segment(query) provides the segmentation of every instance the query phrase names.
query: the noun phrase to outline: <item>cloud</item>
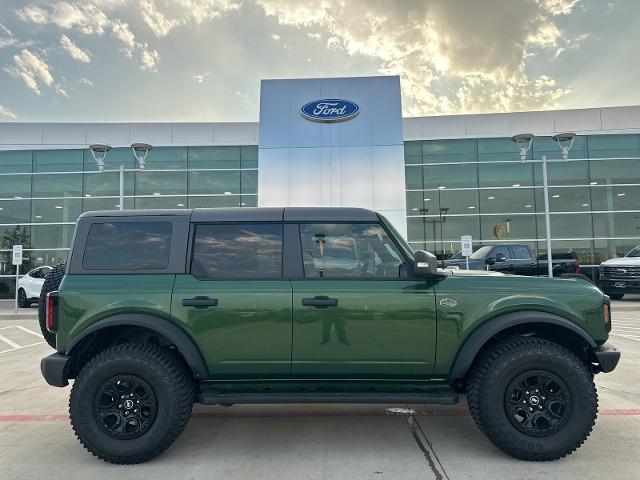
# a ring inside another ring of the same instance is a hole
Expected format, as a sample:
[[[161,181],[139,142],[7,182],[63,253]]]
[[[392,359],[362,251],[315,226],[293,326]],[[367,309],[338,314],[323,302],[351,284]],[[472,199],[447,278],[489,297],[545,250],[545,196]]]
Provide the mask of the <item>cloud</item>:
[[[206,21],[217,18],[240,8],[240,2],[231,0],[140,0],[139,4],[143,21],[157,37],[165,37],[176,28],[195,24],[199,25]]]
[[[75,44],[70,38],[63,34],[59,40],[60,45],[67,51],[72,58],[83,63],[91,63],[91,58],[89,52],[82,49]]]
[[[109,20],[103,11],[91,2],[74,3],[65,1],[59,1],[52,4],[48,8],[32,5],[16,11],[17,15],[24,21],[28,21],[39,24],[53,24],[64,29],[76,29],[86,35],[95,34],[102,35],[109,24]]]
[[[440,0],[429,2],[410,0],[399,2],[388,0],[321,0],[255,0],[267,15],[276,18],[279,24],[304,29],[312,28],[316,32],[321,31],[328,48],[373,58],[379,62],[379,73],[400,75],[403,87],[405,113],[413,115],[541,108],[553,106],[568,90],[557,85],[549,75],[531,77],[527,74],[526,59],[541,50],[552,54],[563,42],[563,33],[556,23],[556,17],[570,13],[579,0],[532,0],[525,2],[490,0],[479,2],[455,2]]]
[[[93,87],[94,86],[93,82],[85,77],[81,77],[76,80],[76,84],[89,87]]]
[[[157,64],[161,61],[160,56],[156,50],[150,49],[147,43],[136,43],[136,47],[139,52],[140,60],[142,69],[153,72],[157,71]]]
[[[277,34],[270,34],[271,39],[276,40],[276,41],[281,39],[281,36]]]
[[[13,56],[14,66],[5,68],[6,71],[13,76],[22,80],[26,86],[37,94],[41,95],[41,86],[51,87],[54,83],[54,79],[46,62],[37,55],[27,49],[23,49],[17,54]]]
[[[16,119],[17,117],[16,113],[12,110],[11,109],[0,104],[0,118],[3,118]]]
[[[192,79],[197,83],[203,83],[206,78],[210,75],[210,72],[205,72],[201,74],[196,74],[192,75]]]
[[[120,51],[128,58],[136,58],[141,69],[153,72],[157,71],[157,66],[161,59],[159,52],[150,47],[148,43],[137,41],[128,23],[118,19],[110,19],[105,12],[94,3],[66,1],[59,1],[45,7],[30,5],[16,11],[18,17],[24,21],[39,24],[52,24],[62,29],[73,30],[85,35],[94,35],[101,36],[108,33],[121,44]],[[62,35],[59,42],[70,54],[74,58],[82,62],[89,63],[91,59],[89,53],[76,46],[66,35]],[[100,5],[106,8],[114,9],[125,4],[123,0],[99,0]],[[152,11],[156,4],[151,0],[140,0],[140,4],[143,11],[143,18],[147,21],[145,12]],[[175,3],[193,7],[196,13],[191,13],[192,17],[198,13],[200,7],[187,0],[179,0]],[[162,18],[158,17],[158,28],[162,29]],[[211,0],[206,0],[205,4],[218,3]],[[65,95],[65,90],[61,89],[58,93]]]

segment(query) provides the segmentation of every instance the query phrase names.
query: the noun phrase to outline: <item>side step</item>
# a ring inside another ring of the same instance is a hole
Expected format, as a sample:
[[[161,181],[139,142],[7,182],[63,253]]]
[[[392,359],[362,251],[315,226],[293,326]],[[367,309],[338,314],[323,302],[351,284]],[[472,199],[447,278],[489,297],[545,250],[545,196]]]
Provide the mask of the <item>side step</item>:
[[[298,403],[322,403],[337,404],[341,403],[390,404],[400,404],[398,403],[453,405],[458,403],[459,397],[457,393],[451,390],[435,390],[426,392],[295,392],[280,392],[224,393],[207,392],[200,394],[198,402],[205,405],[226,404],[267,404]]]

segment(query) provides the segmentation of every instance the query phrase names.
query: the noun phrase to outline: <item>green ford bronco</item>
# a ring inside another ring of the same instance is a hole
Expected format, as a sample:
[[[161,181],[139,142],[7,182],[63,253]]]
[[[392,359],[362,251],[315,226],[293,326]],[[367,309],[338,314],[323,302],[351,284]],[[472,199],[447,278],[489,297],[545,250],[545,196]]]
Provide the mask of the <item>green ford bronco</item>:
[[[89,212],[78,219],[68,265],[52,270],[44,289],[46,327],[57,352],[42,360],[41,369],[48,384],[64,388],[74,378],[69,405],[72,428],[85,449],[102,459],[114,463],[139,463],[159,455],[181,434],[191,416],[192,404],[306,403],[455,404],[465,392],[472,416],[478,426],[496,446],[511,455],[524,460],[554,460],[571,453],[583,443],[592,430],[597,413],[597,394],[592,375],[615,369],[621,353],[605,345],[611,326],[609,298],[584,278],[544,278],[509,276],[487,272],[438,270],[433,254],[412,250],[382,214],[357,208],[241,208],[215,209]]]

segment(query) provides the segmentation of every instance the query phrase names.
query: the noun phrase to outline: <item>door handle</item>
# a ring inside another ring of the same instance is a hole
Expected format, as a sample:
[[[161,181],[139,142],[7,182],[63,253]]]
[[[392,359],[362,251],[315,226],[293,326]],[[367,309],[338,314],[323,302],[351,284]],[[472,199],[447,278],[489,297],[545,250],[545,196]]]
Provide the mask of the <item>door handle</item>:
[[[302,306],[312,306],[317,308],[321,308],[334,307],[338,305],[338,299],[325,297],[315,297],[311,298],[302,298]]]
[[[190,299],[182,299],[182,306],[190,306],[198,308],[198,307],[205,308],[212,306],[218,306],[218,299],[211,299],[207,297],[198,297]]]

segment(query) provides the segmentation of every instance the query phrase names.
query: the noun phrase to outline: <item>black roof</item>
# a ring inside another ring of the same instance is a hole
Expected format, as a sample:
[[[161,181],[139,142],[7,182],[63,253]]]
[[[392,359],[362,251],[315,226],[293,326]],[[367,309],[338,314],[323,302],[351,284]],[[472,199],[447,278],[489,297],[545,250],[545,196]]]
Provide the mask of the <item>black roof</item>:
[[[286,207],[282,208],[266,207],[239,207],[237,208],[207,208],[185,209],[137,210],[120,210],[87,212],[81,215],[81,218],[93,217],[170,216],[190,216],[192,222],[225,222],[230,221],[253,222],[300,221],[345,222],[350,221],[355,222],[378,221],[378,216],[374,211],[362,208],[344,207]]]

